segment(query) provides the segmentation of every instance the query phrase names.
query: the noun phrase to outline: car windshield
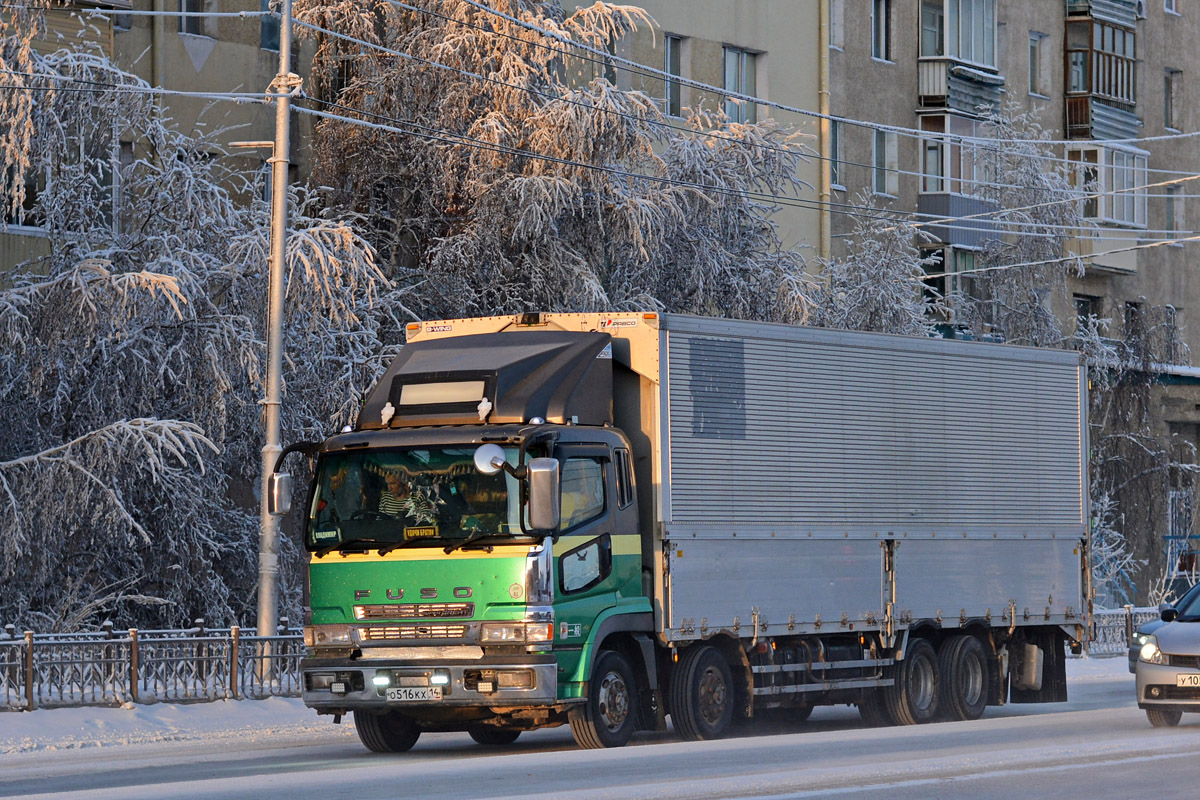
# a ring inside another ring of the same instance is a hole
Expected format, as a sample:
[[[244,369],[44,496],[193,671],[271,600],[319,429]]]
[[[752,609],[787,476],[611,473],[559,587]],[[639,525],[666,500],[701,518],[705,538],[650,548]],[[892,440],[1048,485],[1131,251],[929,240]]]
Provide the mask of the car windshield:
[[[1182,598],[1177,607],[1178,614],[1177,620],[1185,622],[1200,622],[1200,585],[1195,586]]]
[[[463,541],[469,537],[489,540],[506,536],[521,536],[519,483],[505,472],[490,476],[479,473],[474,466],[474,446],[361,451],[326,454],[319,465],[307,529],[306,546],[315,551],[346,548],[388,548],[398,545],[446,544]],[[504,448],[509,464],[516,464],[516,448]]]

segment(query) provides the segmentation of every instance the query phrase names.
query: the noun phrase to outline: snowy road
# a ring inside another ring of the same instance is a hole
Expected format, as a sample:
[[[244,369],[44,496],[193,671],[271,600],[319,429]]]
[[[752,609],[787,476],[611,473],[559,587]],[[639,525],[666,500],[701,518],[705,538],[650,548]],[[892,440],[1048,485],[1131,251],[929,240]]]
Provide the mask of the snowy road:
[[[484,749],[461,734],[425,735],[410,754],[381,757],[365,752],[349,727],[311,719],[295,703],[236,704],[237,725],[222,728],[210,719],[220,708],[162,708],[125,731],[120,710],[43,712],[27,715],[0,715],[0,797],[157,798],[399,798],[570,797],[574,800],[621,798],[844,797],[928,798],[1099,797],[1195,797],[1200,779],[1200,715],[1188,716],[1177,730],[1154,730],[1133,703],[1132,680],[1119,659],[1098,666],[1074,667],[1070,704],[993,708],[978,722],[881,729],[865,729],[852,708],[817,709],[811,721],[792,733],[736,737],[716,742],[680,743],[665,735],[642,735],[628,748],[611,751],[577,751],[566,728],[536,732],[501,750]]]

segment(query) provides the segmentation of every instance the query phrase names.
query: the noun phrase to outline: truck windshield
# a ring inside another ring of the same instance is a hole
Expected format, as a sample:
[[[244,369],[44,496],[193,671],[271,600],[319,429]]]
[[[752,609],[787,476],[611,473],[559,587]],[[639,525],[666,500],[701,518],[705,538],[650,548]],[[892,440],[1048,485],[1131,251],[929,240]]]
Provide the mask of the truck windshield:
[[[476,471],[473,460],[475,446],[378,450],[328,454],[320,460],[305,541],[309,550],[337,549],[343,543],[349,548],[390,548],[396,545],[445,545],[471,537],[485,539],[522,535],[518,513],[520,506],[518,481],[503,472],[489,477]],[[514,448],[505,448],[507,460],[515,465],[518,451]]]

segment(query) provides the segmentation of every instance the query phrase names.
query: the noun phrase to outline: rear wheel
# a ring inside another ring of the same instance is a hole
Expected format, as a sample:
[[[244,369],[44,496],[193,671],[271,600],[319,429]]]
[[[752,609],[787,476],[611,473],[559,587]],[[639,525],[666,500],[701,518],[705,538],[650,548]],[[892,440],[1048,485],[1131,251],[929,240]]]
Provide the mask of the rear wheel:
[[[989,690],[989,676],[986,650],[980,639],[967,635],[958,635],[945,640],[938,654],[938,667],[940,682],[940,712],[949,720],[974,720],[981,717],[986,707]]]
[[[573,707],[567,715],[574,738],[582,748],[597,749],[623,746],[629,741],[636,727],[638,690],[631,668],[626,659],[615,651],[601,651],[597,656],[585,703]]]
[[[503,746],[514,743],[520,735],[521,731],[517,730],[492,727],[477,727],[468,730],[471,738],[480,745],[489,746]]]
[[[353,714],[356,731],[362,743],[372,752],[391,753],[405,752],[411,749],[420,736],[421,730],[412,719],[394,711],[378,714],[367,711],[357,710]]]
[[[717,649],[706,645],[698,645],[685,650],[675,666],[670,683],[670,703],[669,708],[675,729],[686,740],[710,740],[719,738],[729,728],[734,712],[734,692],[732,676],[728,663]]]
[[[939,680],[936,654],[931,644],[925,639],[913,638],[909,642],[904,659],[893,666],[894,684],[884,690],[890,716],[898,724],[906,725],[928,723],[934,719],[938,710]]]
[[[865,723],[871,727],[878,727],[895,725],[889,714],[885,697],[882,689],[870,691],[858,704],[859,713]]]
[[[1182,716],[1182,711],[1175,709],[1148,708],[1146,711],[1148,719],[1151,725],[1156,728],[1173,727],[1179,724]]]

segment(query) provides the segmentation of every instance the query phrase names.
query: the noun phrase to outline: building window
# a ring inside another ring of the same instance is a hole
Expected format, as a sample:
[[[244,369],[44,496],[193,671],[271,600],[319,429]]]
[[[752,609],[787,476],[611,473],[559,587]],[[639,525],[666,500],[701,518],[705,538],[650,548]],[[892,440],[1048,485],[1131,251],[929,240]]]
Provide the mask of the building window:
[[[891,0],[872,0],[871,28],[872,34],[872,57],[880,60],[891,61],[890,15]]]
[[[1044,96],[1048,94],[1048,83],[1044,68],[1045,61],[1044,54],[1045,47],[1044,45],[1047,35],[1039,32],[1031,31],[1029,37],[1029,77],[1028,90],[1030,94]]]
[[[920,41],[922,57],[939,57],[944,55],[945,29],[945,0],[922,0],[921,11],[921,37]]]
[[[190,34],[194,36],[207,36],[215,39],[217,34],[216,27],[216,17],[190,17],[180,16],[179,21],[179,34]],[[210,10],[210,0],[179,0],[179,10],[187,14],[199,14]]]
[[[876,194],[894,195],[898,194],[897,158],[896,154],[897,146],[897,134],[876,129],[873,139],[873,189]]]
[[[1067,30],[1068,93],[1090,93],[1119,104],[1133,106],[1136,101],[1136,38],[1135,31],[1098,21],[1088,22],[1069,22]]]
[[[724,56],[724,89],[734,93],[749,96],[756,95],[756,55],[747,51],[726,46],[723,50]],[[731,122],[740,123],[756,123],[756,104],[748,102],[727,98],[725,102],[725,113]]]
[[[1165,208],[1164,229],[1171,232],[1179,232],[1182,228],[1183,210],[1182,206],[1183,200],[1180,194],[1180,189],[1178,185],[1164,187],[1164,204]]]
[[[936,193],[947,192],[956,194],[971,195],[976,193],[977,171],[975,145],[962,139],[977,136],[977,124],[974,120],[954,115],[926,115],[921,117],[920,124],[922,131],[929,132],[921,138],[921,193]]]
[[[671,76],[681,77],[682,49],[682,37],[667,35],[664,42],[665,50],[664,69]],[[681,85],[677,80],[667,80],[665,87],[665,113],[674,117],[680,117],[682,112]]]
[[[1074,302],[1076,321],[1077,327],[1085,327],[1089,322],[1090,318],[1099,316],[1100,304],[1100,298],[1092,296],[1076,294],[1074,297]]]
[[[280,46],[280,18],[276,16],[261,16],[260,34],[261,48],[265,50],[278,51]],[[271,11],[271,0],[261,0],[261,11],[266,12]]]
[[[1182,79],[1181,80],[1182,71],[1168,68],[1164,74],[1164,127],[1171,129],[1176,129],[1180,127],[1177,112],[1177,100]]]
[[[1164,10],[1169,13],[1178,15],[1179,13],[1177,9],[1177,0],[1164,0]]]
[[[1072,186],[1098,196],[1086,198],[1081,212],[1084,217],[1121,225],[1146,227],[1146,199],[1147,167],[1145,154],[1106,147],[1068,150],[1068,159],[1076,164],[1072,172]]]
[[[832,186],[838,188],[844,188],[841,178],[841,125],[835,120],[830,120],[830,181]]]

